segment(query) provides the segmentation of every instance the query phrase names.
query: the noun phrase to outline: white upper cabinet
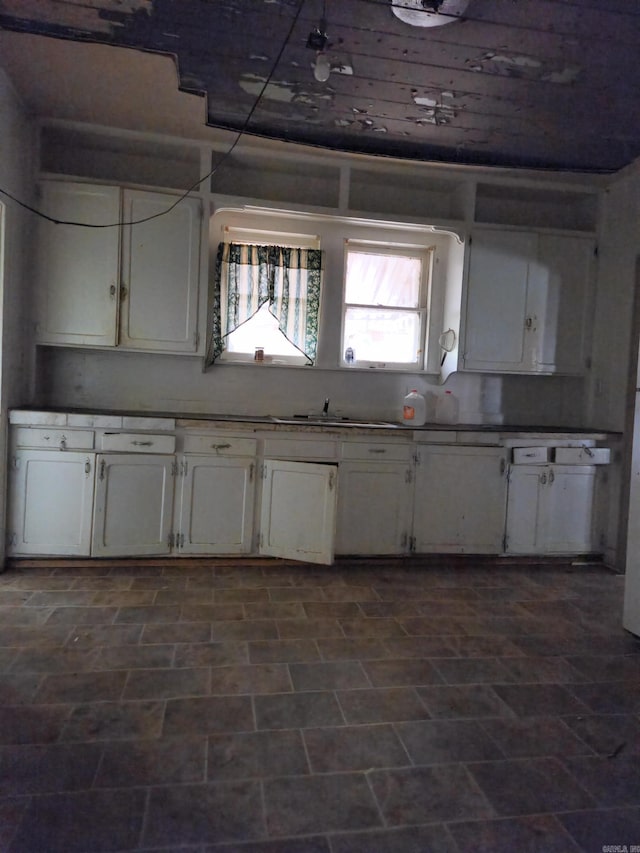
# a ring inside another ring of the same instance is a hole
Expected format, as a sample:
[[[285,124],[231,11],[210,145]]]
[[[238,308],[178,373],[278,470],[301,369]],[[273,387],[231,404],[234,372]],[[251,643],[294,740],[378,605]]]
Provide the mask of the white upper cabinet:
[[[581,374],[586,369],[588,354],[588,323],[594,251],[593,239],[581,236],[476,228],[472,234],[466,276],[466,306],[461,365],[465,370],[489,372]]]
[[[117,342],[120,231],[119,227],[79,227],[38,219],[37,239],[37,336],[40,343],[94,346],[115,346]],[[61,222],[85,222],[94,226],[109,226],[120,221],[120,190],[114,187],[58,182],[47,182],[42,186],[39,206],[45,214]]]
[[[39,343],[90,346],[118,346],[126,349],[178,353],[194,353],[197,349],[197,327],[201,216],[201,205],[198,199],[186,198],[170,209],[179,196],[76,183],[44,182],[40,207],[53,219],[71,222],[83,222],[111,227],[80,227],[76,225],[58,225],[42,219],[39,224],[37,282],[38,313],[37,338]]]
[[[538,264],[539,288],[545,296],[545,322],[541,332],[539,351],[539,363],[541,371],[548,367],[551,372],[580,375],[587,369],[590,352],[590,327],[595,256],[595,243],[593,239],[577,236],[554,234],[540,234],[538,242]]]
[[[177,198],[156,193],[124,191],[123,198],[124,222],[137,224],[124,224],[123,231],[121,290],[120,344],[126,348],[178,352],[194,352],[196,348],[197,301],[199,272],[200,201],[188,197],[167,212]]]

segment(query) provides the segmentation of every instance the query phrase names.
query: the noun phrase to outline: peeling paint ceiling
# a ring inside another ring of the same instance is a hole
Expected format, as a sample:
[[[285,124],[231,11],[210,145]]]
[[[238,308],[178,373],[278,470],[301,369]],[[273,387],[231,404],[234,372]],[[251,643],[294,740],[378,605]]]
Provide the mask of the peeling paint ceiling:
[[[213,127],[345,151],[449,163],[603,172],[616,171],[640,156],[640,4],[632,0],[449,0],[83,0],[0,0],[0,29],[26,40],[35,37],[134,49],[114,52],[120,64],[139,51],[169,55],[176,64],[176,89],[206,97],[206,122]],[[411,11],[401,17],[393,13],[393,3]],[[422,13],[430,18],[429,26],[415,25]],[[155,85],[167,87],[166,75],[160,75]]]

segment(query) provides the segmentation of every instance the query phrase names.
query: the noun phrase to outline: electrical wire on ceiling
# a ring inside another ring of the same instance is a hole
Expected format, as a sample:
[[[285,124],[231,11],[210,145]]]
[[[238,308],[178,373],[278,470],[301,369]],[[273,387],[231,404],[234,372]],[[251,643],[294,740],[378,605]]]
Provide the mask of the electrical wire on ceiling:
[[[250,122],[272,78],[292,35],[301,13],[305,0],[298,0],[298,4],[290,26],[269,72],[256,98],[232,144],[208,173],[201,177],[177,198],[175,202],[163,211],[140,219],[101,224],[93,224],[78,222],[71,220],[60,220],[50,216],[21,200],[8,191],[0,187],[0,193],[21,207],[45,220],[57,225],[61,225],[99,229],[138,225],[159,218],[168,214],[201,185],[205,181],[211,178],[226,161],[230,156],[246,132]]]

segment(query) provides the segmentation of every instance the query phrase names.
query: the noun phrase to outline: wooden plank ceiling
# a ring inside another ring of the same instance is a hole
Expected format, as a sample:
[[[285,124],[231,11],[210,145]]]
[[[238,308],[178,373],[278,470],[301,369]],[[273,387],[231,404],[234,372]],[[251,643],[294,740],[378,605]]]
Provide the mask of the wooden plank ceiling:
[[[596,172],[615,172],[640,156],[640,3],[628,0],[318,0],[5,0],[0,0],[0,29],[18,33],[116,46],[173,56],[181,90],[205,95],[209,126],[341,150],[396,157],[456,163]],[[436,19],[440,26],[415,25]]]

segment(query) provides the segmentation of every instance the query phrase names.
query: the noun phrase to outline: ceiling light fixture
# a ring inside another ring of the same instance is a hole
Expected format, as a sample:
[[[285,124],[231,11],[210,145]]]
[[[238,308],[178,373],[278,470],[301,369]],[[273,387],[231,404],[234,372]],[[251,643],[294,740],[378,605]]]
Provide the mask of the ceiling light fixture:
[[[470,0],[391,0],[392,11],[394,15],[404,22],[412,26],[423,27],[438,27],[454,22],[463,14]]]
[[[331,64],[329,58],[325,52],[318,52],[313,68],[314,77],[319,82],[326,82],[329,78],[331,71]]]
[[[326,82],[329,78],[331,71],[331,64],[327,53],[325,52],[328,44],[328,36],[326,30],[326,0],[323,0],[323,6],[322,17],[318,26],[311,31],[308,37],[306,47],[316,51],[316,57],[315,62],[312,66],[315,79],[319,82]]]

